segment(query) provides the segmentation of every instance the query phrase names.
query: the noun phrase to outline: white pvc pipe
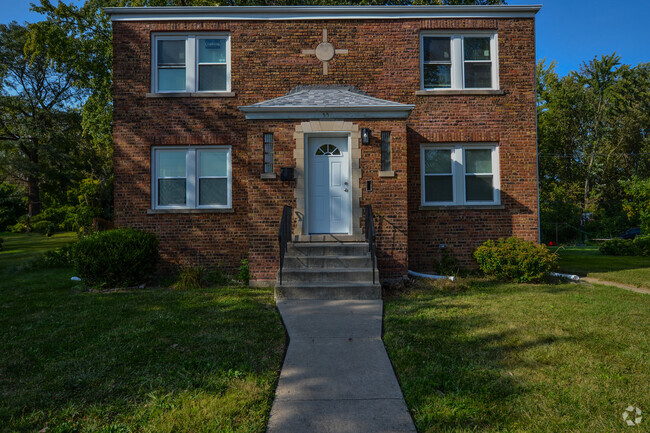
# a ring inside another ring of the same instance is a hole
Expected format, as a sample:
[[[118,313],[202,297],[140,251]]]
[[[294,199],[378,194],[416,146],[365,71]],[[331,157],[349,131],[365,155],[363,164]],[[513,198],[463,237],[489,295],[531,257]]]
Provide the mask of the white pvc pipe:
[[[549,274],[554,277],[556,277],[568,279],[575,282],[579,282],[580,281],[580,277],[578,275],[570,274],[558,273],[554,272],[550,272]]]
[[[408,274],[415,277],[433,279],[449,279],[450,281],[454,281],[456,277],[452,276],[445,276],[428,274],[420,273],[410,270],[408,270]]]

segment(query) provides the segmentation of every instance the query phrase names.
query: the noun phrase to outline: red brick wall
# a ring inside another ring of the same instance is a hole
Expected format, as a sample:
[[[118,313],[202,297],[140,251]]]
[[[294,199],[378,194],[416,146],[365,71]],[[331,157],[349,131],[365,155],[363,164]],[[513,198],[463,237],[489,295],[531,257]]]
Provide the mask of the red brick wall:
[[[292,186],[281,181],[260,181],[262,163],[261,132],[275,132],[276,167],[293,166],[294,122],[246,121],[237,107],[286,94],[294,86],[308,84],[342,84],[355,86],[373,96],[417,105],[407,122],[354,121],[361,127],[371,127],[375,141],[368,147],[362,146],[362,186],[372,177],[374,192],[363,194],[363,204],[370,201],[379,217],[380,268],[384,277],[404,273],[406,267],[423,271],[429,270],[431,256],[438,254],[438,244],[445,241],[469,266],[471,250],[484,239],[514,234],[533,240],[537,239],[537,201],[534,75],[534,23],[532,19],[431,19],[423,20],[168,22],[114,22],[115,221],[118,225],[137,227],[156,232],[160,239],[163,259],[168,263],[201,263],[234,269],[249,252],[255,279],[274,278],[276,269],[276,232],[282,203],[293,202]],[[149,215],[151,145],[228,144],[233,148],[233,213],[173,214]],[[420,142],[486,141],[499,142],[503,209],[477,210],[444,209],[435,211],[420,210],[419,151]],[[500,84],[505,96],[415,96],[419,86],[419,32],[423,29],[498,29]],[[236,98],[145,98],[151,87],[151,33],[160,32],[229,31],[232,45],[232,89]],[[349,49],[349,54],[337,56],[330,63],[329,76],[322,76],[322,64],[313,56],[301,56],[302,49],[314,48],[322,39],[322,28],[328,28],[328,39],[337,48]],[[378,136],[383,127],[393,131],[393,162],[397,178],[378,178]]]

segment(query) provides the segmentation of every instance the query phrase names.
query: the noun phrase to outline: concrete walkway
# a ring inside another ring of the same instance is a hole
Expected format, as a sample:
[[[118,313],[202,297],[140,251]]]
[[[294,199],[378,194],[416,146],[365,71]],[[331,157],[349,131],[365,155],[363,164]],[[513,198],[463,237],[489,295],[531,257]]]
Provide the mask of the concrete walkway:
[[[278,301],[278,306],[289,335],[290,342],[281,373],[268,425],[268,433],[363,433],[416,432],[381,338],[382,324],[382,300],[364,301],[335,300],[329,301]]]

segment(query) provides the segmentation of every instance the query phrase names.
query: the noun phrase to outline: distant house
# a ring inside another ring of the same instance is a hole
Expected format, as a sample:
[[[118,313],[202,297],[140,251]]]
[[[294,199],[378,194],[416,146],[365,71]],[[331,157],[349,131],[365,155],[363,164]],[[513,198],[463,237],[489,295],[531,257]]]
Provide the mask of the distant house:
[[[290,206],[292,234],[287,255],[308,249],[314,256],[336,255],[335,245],[352,247],[344,256],[358,257],[353,248],[368,250],[365,234],[365,205],[371,205],[376,229],[376,258],[381,280],[406,276],[407,270],[430,271],[443,243],[467,266],[472,266],[471,251],[486,239],[515,235],[532,241],[539,239],[535,88],[535,16],[539,6],[432,6],[338,7],[177,7],[107,8],[114,27],[114,106],[115,224],[153,231],[158,235],[164,264],[185,263],[236,268],[242,259],[249,258],[252,284],[275,283],[279,267],[278,229],[284,205]],[[330,262],[323,267],[340,270],[330,280],[341,282],[366,265],[344,259],[338,268]]]

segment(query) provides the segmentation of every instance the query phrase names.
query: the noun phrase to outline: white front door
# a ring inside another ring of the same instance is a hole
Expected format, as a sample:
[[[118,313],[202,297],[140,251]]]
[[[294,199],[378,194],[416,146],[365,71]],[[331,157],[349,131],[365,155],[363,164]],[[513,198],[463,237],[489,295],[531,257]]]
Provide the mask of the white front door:
[[[350,234],[351,202],[350,169],[347,137],[317,137],[309,137],[308,156],[308,227],[310,234]]]

